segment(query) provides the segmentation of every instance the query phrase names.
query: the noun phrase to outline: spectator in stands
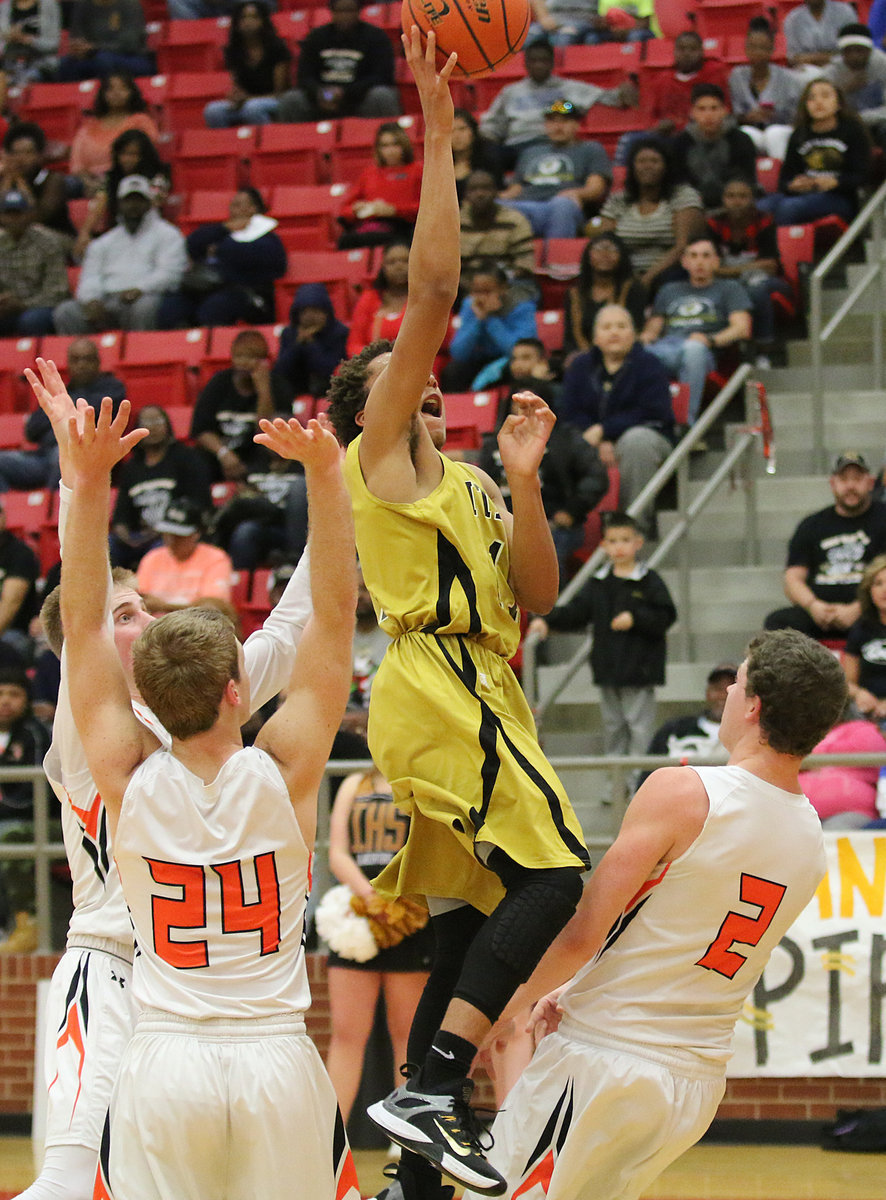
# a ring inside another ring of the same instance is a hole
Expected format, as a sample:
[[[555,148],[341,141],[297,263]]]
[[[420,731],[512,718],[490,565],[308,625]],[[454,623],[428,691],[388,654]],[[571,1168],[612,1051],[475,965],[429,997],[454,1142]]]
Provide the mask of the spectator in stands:
[[[506,167],[512,167],[520,151],[529,144],[545,137],[544,113],[558,99],[567,99],[585,112],[597,103],[612,107],[631,107],[637,104],[639,95],[636,84],[628,80],[614,88],[604,89],[596,85],[553,75],[554,49],[548,41],[537,41],[525,48],[524,59],[527,75],[525,79],[504,86],[480,121],[480,133],[503,146]]]
[[[468,177],[460,215],[461,276],[463,284],[480,265],[493,261],[505,271],[512,285],[516,284],[528,295],[538,295],[534,280],[535,256],[532,228],[527,218],[515,209],[503,206],[497,199],[497,188],[494,176],[487,171],[475,171]]]
[[[692,89],[700,83],[714,83],[727,95],[728,83],[728,69],[722,62],[705,58],[703,41],[700,35],[692,29],[678,35],[674,43],[674,71],[657,72],[650,83],[648,98],[650,123],[653,131],[663,138],[683,129],[690,119]],[[622,148],[622,152],[616,156],[616,161],[625,161],[627,148]],[[622,143],[637,136],[629,133]]]
[[[824,70],[823,75],[841,90],[851,108],[856,112],[867,127],[876,143],[882,148],[886,145],[886,53],[874,47],[873,39],[867,26],[855,23],[841,28],[838,41],[839,53]]]
[[[256,0],[242,0],[236,6],[231,17],[229,39],[225,49],[225,66],[231,75],[232,85],[226,99],[210,101],[203,110],[207,126],[213,128],[270,123],[276,116],[279,96],[289,87],[292,55],[287,45],[274,28],[268,7]]]
[[[409,255],[410,247],[407,241],[395,241],[385,247],[379,270],[371,286],[362,290],[352,313],[346,344],[346,356],[350,358],[379,337],[393,341],[396,337],[403,320],[407,295]]]
[[[492,141],[480,134],[477,120],[469,110],[457,107],[454,112],[452,135],[453,158],[455,169],[457,194],[461,204],[465,201],[468,178],[476,171],[482,171],[491,174],[495,180],[497,187],[501,187],[501,156],[499,147]]]
[[[552,410],[556,411],[559,394],[559,384],[552,368],[543,342],[537,337],[520,338],[514,345],[509,357],[495,360],[475,378],[476,389],[498,388],[507,392],[502,401],[503,408],[498,415],[498,428],[511,410],[509,397],[516,391],[531,390],[544,400]],[[497,442],[493,436],[493,450],[497,450]]]
[[[612,175],[610,162],[602,145],[592,140],[579,140],[579,125],[583,114],[569,99],[558,99],[544,113],[545,138],[521,150],[515,168],[512,181],[500,196],[501,203],[522,213],[530,222],[534,235],[545,238],[575,237],[586,219],[597,211],[607,192]]]
[[[271,420],[277,415],[292,415],[292,390],[287,380],[270,366],[268,342],[260,331],[247,329],[237,335],[231,347],[231,366],[215,373],[200,393],[194,411],[190,433],[191,439],[207,453],[213,463],[217,461],[216,476],[234,482],[245,479],[250,470],[266,470],[268,454],[264,447],[254,443],[253,437],[258,431],[258,420],[263,417]]]
[[[297,86],[280,97],[278,120],[284,122],[314,121],[345,116],[390,117],[400,114],[400,98],[395,82],[395,62],[391,43],[384,31],[360,19],[360,0],[332,0],[330,5],[331,21],[310,31],[301,43],[297,71]]]
[[[276,371],[288,381],[295,395],[309,394],[316,397],[325,395],[331,376],[343,358],[349,355],[345,348],[349,328],[336,317],[327,287],[321,283],[301,284],[295,294],[289,315],[289,324],[281,331]]]
[[[778,191],[761,199],[758,206],[773,214],[777,225],[803,224],[833,214],[850,223],[859,209],[859,189],[868,179],[870,164],[870,138],[861,120],[847,105],[842,93],[828,80],[820,78],[808,84],[802,93],[795,128],[791,135],[779,176]]]
[[[16,335],[38,336],[54,332],[53,309],[66,297],[70,295],[63,243],[56,233],[33,222],[33,206],[29,195],[19,190],[8,190],[0,196],[0,335]]]
[[[756,168],[756,149],[750,137],[738,128],[727,108],[723,90],[716,84],[700,83],[693,87],[689,125],[675,137],[673,144],[675,167],[679,176],[691,184],[701,195],[705,208],[710,210],[721,206],[724,183],[732,174],[742,174],[753,179]]]
[[[774,31],[766,17],[756,16],[749,22],[745,45],[746,64],[736,65],[729,74],[729,82],[732,110],[743,131],[752,139],[759,153],[783,160],[794,121],[802,83],[796,74],[787,68],[773,63]]]
[[[208,597],[230,601],[233,569],[230,558],[223,550],[202,540],[205,524],[205,515],[191,500],[182,500],[170,504],[156,527],[163,538],[163,545],[148,551],[138,564],[137,585],[150,611],[155,613],[174,611]]]
[[[717,278],[720,262],[716,246],[709,236],[691,240],[681,260],[689,279],[665,284],[656,295],[650,315],[640,338],[672,376],[689,385],[689,425],[693,425],[700,411],[707,374],[715,369],[718,351],[751,338],[750,298],[737,280]]]
[[[577,351],[588,351],[593,344],[594,328],[597,314],[604,305],[616,304],[626,308],[630,314],[635,328],[641,327],[645,319],[646,292],[643,286],[635,276],[630,256],[622,239],[615,233],[603,232],[590,239],[582,251],[577,282],[567,291],[564,351],[568,356]]]
[[[536,336],[536,304],[530,299],[513,299],[509,294],[507,274],[493,262],[474,269],[470,282],[470,289],[459,309],[460,324],[449,346],[450,360],[443,369],[441,379],[442,390],[461,391],[470,389],[475,376],[491,362],[509,354],[518,339]]]
[[[556,550],[562,587],[569,577],[571,556],[584,544],[584,524],[588,515],[607,492],[609,485],[608,474],[595,447],[589,445],[574,426],[558,421],[551,433],[539,473],[542,501]],[[518,342],[511,353],[509,391],[531,390],[537,393],[535,372],[547,366],[543,348],[538,340],[526,338]],[[510,509],[510,494],[496,439],[498,431],[510,413],[519,411],[517,404],[507,394],[499,406],[495,432],[484,436],[478,463],[500,487],[506,503]]]
[[[134,76],[153,74],[155,69],[154,55],[148,51],[144,11],[140,0],[75,0],[72,9],[66,54],[59,60],[58,79],[66,82],[98,78],[103,79],[122,71]]]
[[[827,66],[836,52],[839,32],[845,25],[855,23],[858,18],[853,6],[840,0],[805,0],[786,15],[783,22],[783,30],[786,42],[788,62],[793,69],[808,68],[807,74],[813,78],[820,73],[820,69]]]
[[[830,478],[830,485],[835,503],[806,517],[800,522],[790,540],[784,577],[784,592],[792,606],[769,613],[765,622],[766,629],[795,628],[816,639],[844,639],[847,631],[862,616],[857,594],[867,564],[886,551],[886,505],[872,499],[874,480],[863,454],[848,449],[837,457]]]
[[[147,550],[161,543],[156,526],[163,518],[169,505],[185,499],[192,501],[201,512],[211,508],[210,478],[204,458],[199,452],[176,439],[167,413],[160,405],[150,405],[135,414],[136,426],[148,429],[148,435],[121,465],[117,482],[118,494],[111,521],[110,552],[112,565],[134,570]]]
[[[58,54],[61,31],[61,15],[58,0],[3,0],[0,5],[0,68],[5,74],[9,85],[21,87],[30,82],[54,78],[58,62]]]
[[[578,428],[587,442],[596,447],[605,468],[618,467],[620,477],[619,504],[627,510],[671,451],[674,425],[669,381],[660,361],[639,343],[630,313],[620,305],[608,304],[599,309],[595,319],[593,348],[574,357],[565,373],[557,411],[559,419]],[[655,533],[654,506],[640,514],[641,527],[649,537]]]
[[[880,554],[866,565],[857,594],[861,615],[849,628],[841,661],[847,681],[850,698],[858,714],[882,726],[886,721],[886,555]]]
[[[58,446],[48,417],[39,406],[26,419],[24,431],[26,441],[37,445],[35,450],[20,449],[0,451],[0,493],[10,489],[57,488],[59,479]],[[126,390],[124,383],[110,372],[102,372],[98,348],[88,337],[76,338],[69,344],[67,354],[68,392],[75,401],[83,397],[98,414],[103,396],[111,397],[115,416]]]
[[[152,203],[161,214],[171,187],[171,170],[168,164],[163,162],[152,139],[142,129],[129,129],[115,138],[111,148],[111,166],[102,184],[88,202],[86,217],[77,232],[74,250],[75,259],[80,260],[93,237],[116,225],[118,216],[117,191],[123,178],[132,175],[141,175],[151,182],[153,194]]]
[[[697,191],[687,184],[677,182],[669,147],[658,137],[638,138],[630,148],[623,191],[611,194],[603,205],[600,215],[600,230],[618,233],[630,254],[632,264],[649,296],[668,278],[680,276],[679,264],[688,241],[704,229],[703,202]]]
[[[692,756],[726,760],[727,753],[719,740],[719,728],[725,705],[729,686],[735,683],[737,676],[736,664],[723,662],[712,668],[707,677],[703,710],[697,714],[677,716],[663,723],[655,733],[648,746],[648,754],[666,755],[677,760]]]
[[[32,202],[31,219],[67,238],[73,238],[76,232],[70,218],[64,176],[60,172],[51,170],[46,165],[46,137],[39,125],[31,122],[23,122],[13,125],[3,138],[3,155],[0,164],[0,191],[17,190],[29,196]]]
[[[159,328],[232,325],[239,322],[266,323],[273,321],[275,310],[274,282],[287,272],[286,250],[276,230],[277,221],[268,215],[262,194],[254,187],[242,187],[231,197],[228,220],[204,224],[188,235],[186,243],[190,266],[184,273],[177,291],[164,297],[158,315]]]
[[[877,806],[879,770],[876,766],[864,767],[835,764],[812,768],[799,774],[798,781],[804,794],[816,810],[825,829],[855,829],[867,827],[881,816]],[[812,750],[813,755],[836,754],[883,754],[886,750],[886,740],[877,725],[868,720],[854,720],[848,718],[833,728]]]
[[[39,561],[33,549],[8,530],[5,508],[0,507],[0,660],[7,664],[14,661],[29,667],[32,661],[33,645],[29,635],[30,622],[37,610],[37,581],[40,575]]]
[[[308,515],[307,493],[304,473],[298,465],[274,455],[270,457],[262,469],[250,471],[244,480],[235,484],[235,493],[217,514],[214,533],[215,541],[227,551],[236,570],[251,571],[270,564],[272,558],[297,563],[307,543]]]
[[[56,331],[63,334],[85,333],[111,328],[138,330],[157,328],[157,313],[163,294],[179,288],[186,264],[185,241],[179,230],[159,216],[152,206],[153,191],[150,181],[142,176],[132,175],[122,180],[117,190],[120,218],[118,225],[93,241],[87,249],[76,293],[76,299],[63,301],[54,311]]]
[[[773,294],[780,293],[788,299],[792,298],[791,288],[781,274],[775,224],[771,215],[758,210],[754,186],[750,179],[739,176],[728,179],[723,192],[723,209],[710,216],[707,224],[721,260],[717,273],[718,278],[734,279],[741,283],[751,300],[752,329],[758,355],[758,365],[761,369],[771,365],[771,356],[775,351],[776,333]]]
[[[594,31],[587,40],[590,44],[612,42],[624,42],[643,41],[662,36],[662,31],[655,17],[655,7],[654,0],[597,0],[597,14],[593,21]]]
[[[373,153],[374,162],[366,167],[349,189],[347,198],[338,217],[345,229],[338,241],[339,249],[386,244],[395,237],[411,239],[417,214],[423,166],[415,160],[414,149],[406,130],[395,121],[381,123],[376,132]]]
[[[160,137],[156,122],[148,115],[146,102],[132,76],[123,71],[114,71],[103,80],[97,91],[92,113],[79,128],[72,143],[69,167],[70,176],[78,178],[86,195],[94,195],[104,187],[107,174],[112,166],[112,144],[123,131],[140,128],[155,144]]]

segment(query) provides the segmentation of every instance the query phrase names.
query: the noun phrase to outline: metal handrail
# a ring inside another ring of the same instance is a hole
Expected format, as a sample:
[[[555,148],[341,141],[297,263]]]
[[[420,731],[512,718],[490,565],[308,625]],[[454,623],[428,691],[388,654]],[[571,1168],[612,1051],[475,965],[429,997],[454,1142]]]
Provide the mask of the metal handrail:
[[[741,463],[747,491],[746,516],[746,553],[757,553],[758,543],[754,497],[754,474],[750,467],[750,448],[760,440],[760,431],[751,428],[741,434],[692,502],[688,496],[688,462],[694,447],[719,417],[738,390],[749,383],[751,366],[744,363],[731,377],[686,436],[672,452],[627,510],[630,516],[638,516],[673,477],[677,478],[677,523],[649,557],[648,564],[655,567],[675,545],[679,553],[679,603],[680,623],[677,630],[683,656],[690,657],[693,643],[691,613],[689,546],[686,533],[711,496],[737,465]],[[593,636],[588,635],[565,666],[563,674],[543,702],[538,695],[537,648],[541,639],[537,633],[529,633],[524,642],[522,684],[540,731],[547,712],[588,658]],[[557,607],[569,601],[605,559],[599,547],[558,596]]]
[[[812,444],[817,470],[826,471],[827,455],[825,446],[824,385],[824,347],[847,315],[852,312],[859,298],[875,284],[880,284],[874,289],[873,334],[873,387],[883,389],[884,379],[883,316],[886,309],[886,263],[884,259],[884,206],[886,202],[886,182],[884,182],[864,206],[852,223],[814,270],[810,278],[810,331],[812,374]],[[825,324],[823,310],[823,285],[828,272],[843,259],[849,249],[869,228],[872,236],[870,263],[829,320]]]

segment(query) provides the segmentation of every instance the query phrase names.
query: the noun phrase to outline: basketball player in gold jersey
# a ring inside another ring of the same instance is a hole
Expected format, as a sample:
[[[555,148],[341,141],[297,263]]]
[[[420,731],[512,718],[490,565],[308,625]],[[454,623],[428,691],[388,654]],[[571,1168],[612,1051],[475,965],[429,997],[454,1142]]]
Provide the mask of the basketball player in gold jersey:
[[[403,44],[421,96],[425,127],[422,193],[410,258],[408,300],[397,344],[375,343],[346,364],[331,387],[329,416],[347,449],[345,475],[354,510],[359,557],[382,627],[393,637],[373,684],[368,732],[372,755],[412,819],[407,844],[377,879],[379,891],[427,898],[436,945],[433,969],[413,1023],[408,1050],[416,1069],[405,1084],[369,1110],[372,1117],[404,1151],[395,1181],[382,1193],[384,1200],[441,1200],[452,1192],[439,1181],[438,1170],[482,1194],[499,1195],[505,1181],[486,1161],[469,1104],[468,1073],[477,1048],[509,999],[574,911],[581,893],[581,873],[589,864],[581,830],[560,784],[541,752],[525,697],[507,663],[519,644],[518,604],[546,613],[557,599],[558,563],[541,501],[538,470],[555,417],[538,396],[522,392],[498,439],[511,493],[513,516],[506,509],[500,490],[485,474],[440,455],[446,432],[444,403],[431,367],[445,334],[460,275],[459,216],[450,140],[453,110],[448,84],[455,56],[436,74],[433,33],[423,53],[417,28]]]

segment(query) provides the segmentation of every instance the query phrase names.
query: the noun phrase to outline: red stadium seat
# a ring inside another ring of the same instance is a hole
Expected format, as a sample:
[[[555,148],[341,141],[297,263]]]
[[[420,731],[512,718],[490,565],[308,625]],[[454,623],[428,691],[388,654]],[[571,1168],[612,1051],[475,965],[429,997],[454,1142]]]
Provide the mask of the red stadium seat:
[[[679,425],[687,426],[688,422],[690,392],[689,383],[671,382],[670,387],[672,409],[675,422]]]
[[[697,29],[703,37],[724,38],[746,29],[751,18],[758,16],[768,16],[768,7],[760,0],[703,0],[697,9]]]
[[[300,5],[298,9],[294,10],[279,11],[271,14],[271,20],[278,33],[296,53],[301,42],[307,34],[315,25],[314,15],[305,5]]]
[[[170,76],[165,109],[168,125],[175,131],[204,127],[203,111],[207,102],[225,97],[230,89],[230,75],[224,71],[202,71],[198,72],[181,72]]]
[[[72,83],[36,83],[29,87],[25,101],[19,106],[18,115],[21,120],[36,122],[49,139],[67,143],[71,141],[86,112],[93,108],[98,85],[96,79]]]
[[[214,373],[231,366],[231,347],[235,338],[245,330],[247,326],[218,326],[208,330],[209,345],[200,362],[198,381],[198,389],[202,389]],[[272,362],[276,360],[279,349],[279,337],[283,326],[278,324],[249,326],[263,334],[268,342],[270,358]]]
[[[272,190],[269,208],[270,215],[278,220],[277,232],[288,249],[310,249],[314,250],[332,248],[338,232],[336,217],[344,200],[346,185],[340,184],[295,187],[291,186],[277,186]]]
[[[134,407],[157,403],[167,409],[171,406],[191,405],[195,397],[197,371],[207,351],[208,335],[204,328],[169,331],[140,331],[127,333],[123,356],[118,369],[127,387],[127,395]]]
[[[781,160],[765,156],[756,158],[756,175],[757,183],[768,193],[775,193],[778,189],[778,179],[782,164]]]
[[[256,143],[256,129],[250,125],[225,129],[187,129],[182,131],[178,148],[172,158],[174,191],[188,193],[198,190],[218,190],[227,189],[232,192],[246,180],[246,162],[250,158]]]
[[[366,166],[373,161],[373,148],[377,130],[381,124],[388,122],[392,118],[371,118],[349,117],[341,120],[339,124],[338,139],[331,157],[332,179],[336,182],[355,180]],[[410,114],[397,119],[400,126],[407,131],[418,156],[421,150],[420,138],[421,130],[421,119]]]
[[[500,394],[495,388],[494,390],[457,393],[447,393],[445,397],[445,406],[447,437],[447,448],[477,449],[481,445],[482,434],[494,432]]]
[[[228,17],[191,20],[173,20],[169,22],[156,51],[158,69],[167,74],[186,72],[216,71],[224,68],[223,48],[228,39],[230,22]]]
[[[536,321],[539,338],[543,343],[548,354],[561,350],[563,346],[565,327],[565,318],[563,310],[550,309],[538,311]]]
[[[558,68],[567,78],[574,78],[606,88],[617,86],[633,74],[638,74],[641,68],[641,44],[634,42],[606,43],[598,45],[576,45],[563,47],[560,52],[562,57]]]
[[[191,423],[194,411],[192,405],[176,405],[162,404],[163,408],[169,417],[175,438],[184,441],[189,439]]]
[[[18,449],[25,446],[24,427],[27,415],[25,412],[5,412],[0,415],[0,449]]]
[[[811,264],[814,258],[815,246],[815,231],[812,225],[777,226],[777,241],[783,274],[797,293],[799,286],[800,265],[804,263]]]
[[[98,347],[101,367],[102,371],[114,372],[119,364],[123,348],[123,333],[119,331],[109,331],[101,334],[90,335],[90,339]],[[49,335],[41,340],[39,354],[46,359],[51,359],[55,362],[62,374],[66,378],[67,349],[76,337],[68,335]]]
[[[180,215],[178,224],[183,233],[187,235],[201,225],[213,222],[223,222],[227,219],[232,194],[230,189],[224,190],[200,190],[192,192],[187,199],[185,211]]]
[[[367,283],[370,277],[370,253],[368,247],[350,250],[311,251],[297,251],[290,255],[287,275],[276,285],[277,317],[282,323],[289,320],[289,310],[297,287],[304,283],[321,282],[327,286],[336,314],[340,320],[347,322],[352,312],[358,291]]]
[[[45,488],[24,491],[10,490],[3,495],[3,508],[6,518],[6,526],[9,531],[26,542],[39,555],[42,574],[59,558],[57,526],[53,520],[51,511],[54,493]]]
[[[324,121],[314,124],[271,124],[259,127],[257,147],[250,159],[249,177],[252,185],[261,188],[282,185],[324,183],[329,177],[329,161],[334,149],[337,130],[335,121]]]
[[[614,108],[604,105],[598,104],[591,107],[582,122],[581,131],[582,136],[597,141],[603,145],[610,157],[614,154],[619,138],[626,133],[644,131],[648,126],[648,121],[640,109],[628,109]]]
[[[34,362],[39,352],[40,341],[37,337],[0,338],[0,414],[11,413],[16,411],[27,412],[33,408],[33,395],[22,374],[26,367],[34,368]]]

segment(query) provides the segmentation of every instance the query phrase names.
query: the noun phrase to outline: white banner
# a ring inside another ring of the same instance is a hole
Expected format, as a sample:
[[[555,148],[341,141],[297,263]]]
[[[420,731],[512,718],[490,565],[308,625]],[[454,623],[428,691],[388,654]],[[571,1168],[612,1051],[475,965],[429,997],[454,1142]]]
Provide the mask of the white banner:
[[[883,1027],[886,1008],[886,924],[884,920],[884,895],[886,891],[886,832],[825,833],[829,870],[814,898],[774,952],[761,979],[747,1003],[736,1030],[735,1053],[727,1071],[730,1077],[884,1076]]]

